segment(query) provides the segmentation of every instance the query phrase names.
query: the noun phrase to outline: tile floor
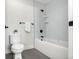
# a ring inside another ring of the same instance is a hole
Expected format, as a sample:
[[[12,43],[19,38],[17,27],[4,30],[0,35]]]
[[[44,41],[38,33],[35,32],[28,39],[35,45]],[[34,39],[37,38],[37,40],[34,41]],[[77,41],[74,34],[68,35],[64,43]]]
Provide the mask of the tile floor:
[[[26,50],[22,52],[22,58],[25,59],[50,59],[50,58],[37,50],[33,48],[33,49]],[[13,59],[13,54],[11,53],[7,54],[6,53],[6,58],[4,59]]]

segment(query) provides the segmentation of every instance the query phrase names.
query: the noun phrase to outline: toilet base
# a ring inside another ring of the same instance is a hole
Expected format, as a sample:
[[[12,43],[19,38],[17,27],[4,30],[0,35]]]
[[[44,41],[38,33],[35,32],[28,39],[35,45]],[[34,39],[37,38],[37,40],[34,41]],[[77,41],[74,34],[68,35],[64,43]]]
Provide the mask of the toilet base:
[[[22,57],[21,53],[16,53],[18,54],[14,54],[14,59],[22,59]]]

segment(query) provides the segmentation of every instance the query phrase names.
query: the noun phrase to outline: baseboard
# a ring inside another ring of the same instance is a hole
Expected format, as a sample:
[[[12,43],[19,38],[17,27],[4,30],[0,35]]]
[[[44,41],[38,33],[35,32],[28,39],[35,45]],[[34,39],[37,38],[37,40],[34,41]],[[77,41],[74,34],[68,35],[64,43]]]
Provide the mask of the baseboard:
[[[25,46],[24,50],[26,50],[34,48],[33,45],[28,45],[30,46]]]
[[[25,45],[24,50],[26,50],[34,48],[33,45],[28,45],[30,46],[26,46]],[[5,50],[5,54],[11,53],[10,49],[6,48]]]

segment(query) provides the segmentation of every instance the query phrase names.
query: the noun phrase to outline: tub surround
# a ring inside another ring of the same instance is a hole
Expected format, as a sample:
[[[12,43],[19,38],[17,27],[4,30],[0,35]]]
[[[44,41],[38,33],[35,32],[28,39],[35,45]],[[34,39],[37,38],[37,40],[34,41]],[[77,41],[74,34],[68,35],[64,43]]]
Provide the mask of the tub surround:
[[[42,41],[39,39],[35,39],[35,48],[41,52],[48,56],[52,59],[68,59],[68,48],[64,46],[53,43],[51,43],[47,41]]]

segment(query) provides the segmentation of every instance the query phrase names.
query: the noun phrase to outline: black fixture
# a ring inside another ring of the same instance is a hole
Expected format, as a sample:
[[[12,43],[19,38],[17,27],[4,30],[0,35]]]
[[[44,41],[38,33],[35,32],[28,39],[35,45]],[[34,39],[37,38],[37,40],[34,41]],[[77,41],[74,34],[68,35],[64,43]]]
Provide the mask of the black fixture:
[[[5,29],[7,29],[9,27],[5,25]]]
[[[31,25],[34,25],[34,23],[31,23]]]
[[[13,32],[15,33],[19,31],[17,30],[16,28]]]
[[[25,24],[25,22],[19,22],[19,24]],[[31,23],[31,25],[34,25],[34,23]]]
[[[39,11],[44,12],[44,10],[42,9]]]
[[[19,22],[19,24],[26,24],[23,22]]]
[[[69,21],[69,26],[73,26],[73,21]]]
[[[41,41],[43,41],[44,36],[39,36],[41,37]]]
[[[43,33],[43,30],[41,28],[40,33]]]
[[[40,40],[43,41],[43,39]]]
[[[41,38],[44,38],[44,36],[41,36]]]
[[[21,24],[21,22],[18,23]]]

